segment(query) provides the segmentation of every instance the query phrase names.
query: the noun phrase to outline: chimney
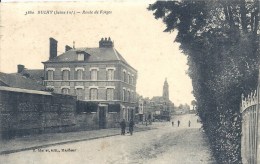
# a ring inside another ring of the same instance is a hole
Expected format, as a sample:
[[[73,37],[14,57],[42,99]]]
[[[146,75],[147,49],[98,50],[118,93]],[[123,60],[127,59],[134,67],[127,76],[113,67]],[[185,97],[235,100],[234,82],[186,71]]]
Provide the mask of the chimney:
[[[65,52],[66,52],[72,49],[73,48],[67,45],[65,47]]]
[[[108,38],[103,39],[105,38],[101,38],[101,40],[99,42],[99,47],[102,48],[110,48],[114,47],[114,43],[112,42],[110,37]]]
[[[17,69],[17,73],[21,73],[25,68],[25,66],[20,64],[18,66],[17,64],[18,71]]]
[[[49,59],[53,59],[53,58],[57,57],[57,43],[58,41],[53,38],[49,38],[50,42],[50,54]]]

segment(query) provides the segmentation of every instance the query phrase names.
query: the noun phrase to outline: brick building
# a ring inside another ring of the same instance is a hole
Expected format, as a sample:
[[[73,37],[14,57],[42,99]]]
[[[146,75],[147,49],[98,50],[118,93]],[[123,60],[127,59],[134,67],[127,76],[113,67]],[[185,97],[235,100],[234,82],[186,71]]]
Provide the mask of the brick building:
[[[97,113],[103,113],[103,117],[106,117],[107,113],[120,112],[120,119],[125,118],[123,119],[129,120],[134,117],[136,102],[136,90],[137,70],[130,66],[118,51],[114,48],[114,44],[110,38],[102,38],[99,42],[99,47],[95,48],[78,48],[67,46],[65,46],[65,52],[57,56],[57,42],[54,38],[50,38],[50,53],[49,60],[44,62],[44,85],[48,88],[52,88],[54,93],[59,93],[77,96],[77,99],[84,102],[90,102],[97,103]]]

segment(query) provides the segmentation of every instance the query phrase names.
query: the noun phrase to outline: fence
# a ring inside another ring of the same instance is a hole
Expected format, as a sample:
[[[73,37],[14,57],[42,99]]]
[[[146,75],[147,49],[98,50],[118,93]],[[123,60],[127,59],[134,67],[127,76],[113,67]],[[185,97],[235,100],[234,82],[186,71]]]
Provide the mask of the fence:
[[[256,90],[246,97],[242,96],[241,106],[242,122],[242,129],[241,146],[241,150],[242,162],[245,164],[255,164],[259,163],[260,164],[260,155],[256,154],[259,152],[259,148],[258,143],[260,143],[259,140],[259,129],[258,131],[259,123],[258,119],[259,111],[259,93],[258,95]]]

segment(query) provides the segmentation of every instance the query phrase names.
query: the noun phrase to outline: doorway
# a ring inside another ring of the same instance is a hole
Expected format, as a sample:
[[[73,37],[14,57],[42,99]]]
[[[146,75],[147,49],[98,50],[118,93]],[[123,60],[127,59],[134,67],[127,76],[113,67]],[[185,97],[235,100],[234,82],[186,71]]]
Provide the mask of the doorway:
[[[106,107],[104,106],[99,106],[99,128],[101,129],[105,129],[106,127]]]

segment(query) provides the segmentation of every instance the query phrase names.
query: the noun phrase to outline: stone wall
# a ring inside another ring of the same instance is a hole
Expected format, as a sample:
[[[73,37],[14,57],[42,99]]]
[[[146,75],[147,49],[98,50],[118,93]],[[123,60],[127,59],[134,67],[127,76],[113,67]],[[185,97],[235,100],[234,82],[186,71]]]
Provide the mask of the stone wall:
[[[98,102],[82,102],[86,104],[94,104],[95,110],[91,111],[92,107],[88,106],[79,107],[78,102],[75,96],[65,95],[46,92],[14,88],[0,86],[0,137],[8,139],[16,136],[20,136],[33,134],[50,133],[74,131],[88,130],[99,129],[100,127],[99,113],[100,103]],[[108,111],[109,104],[102,104],[103,108],[105,105],[105,127],[102,128],[118,128],[122,113],[119,103],[115,111]]]
[[[76,98],[72,96],[56,94],[51,94],[47,92],[17,89],[8,90],[8,87],[3,87],[5,88],[3,91],[1,86],[0,91],[0,133],[3,138],[9,138],[22,135],[39,133],[56,132],[70,131],[74,128],[75,124]]]

